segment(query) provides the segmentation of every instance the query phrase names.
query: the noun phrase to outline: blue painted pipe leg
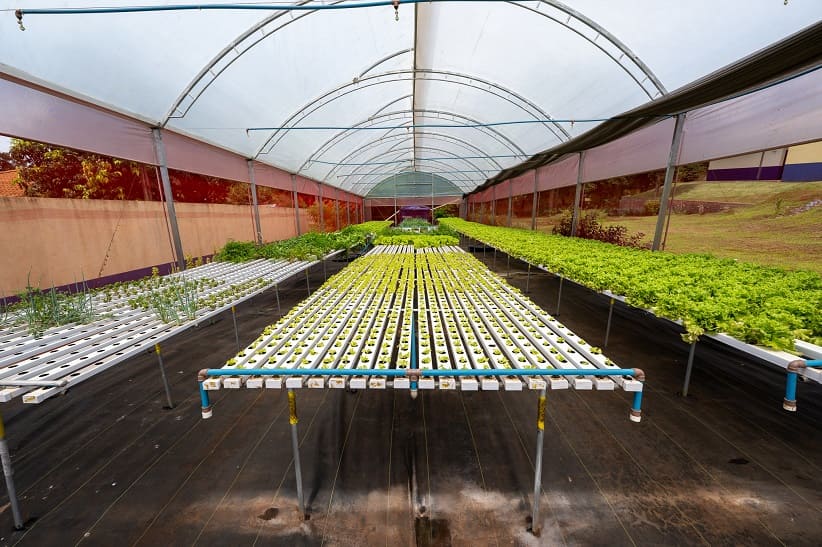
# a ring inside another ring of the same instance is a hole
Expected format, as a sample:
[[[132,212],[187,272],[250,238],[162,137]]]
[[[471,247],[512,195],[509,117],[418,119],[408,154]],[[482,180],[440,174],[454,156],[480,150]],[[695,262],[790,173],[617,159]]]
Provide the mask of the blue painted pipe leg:
[[[205,390],[203,381],[199,381],[199,387],[201,399],[202,411],[202,415],[203,419],[209,419],[212,415],[212,409],[210,403],[209,396],[207,390]]]
[[[792,412],[796,412],[797,408],[796,403],[796,395],[798,376],[797,372],[787,372],[785,397],[783,401],[783,409]]]
[[[641,422],[641,405],[642,401],[643,393],[642,391],[638,391],[634,393],[634,397],[632,407],[629,416],[630,420],[634,422]]]

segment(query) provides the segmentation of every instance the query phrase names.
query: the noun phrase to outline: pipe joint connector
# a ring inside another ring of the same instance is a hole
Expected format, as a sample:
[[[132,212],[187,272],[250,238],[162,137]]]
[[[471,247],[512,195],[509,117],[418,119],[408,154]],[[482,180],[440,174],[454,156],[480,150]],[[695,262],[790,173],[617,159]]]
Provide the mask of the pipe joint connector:
[[[633,371],[633,375],[635,379],[641,382],[645,382],[645,374],[643,370],[638,368],[634,368]]]
[[[799,359],[791,362],[787,364],[787,371],[796,373],[803,371],[807,366],[805,360]]]
[[[209,369],[201,369],[198,373],[197,375],[197,379],[199,383],[205,382],[208,378],[209,377],[207,373]]]

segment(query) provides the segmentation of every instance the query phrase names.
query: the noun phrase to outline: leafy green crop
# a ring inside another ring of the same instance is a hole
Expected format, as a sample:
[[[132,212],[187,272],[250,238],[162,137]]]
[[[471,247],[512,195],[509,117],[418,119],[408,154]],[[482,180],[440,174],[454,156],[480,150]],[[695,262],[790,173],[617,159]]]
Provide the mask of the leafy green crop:
[[[459,245],[459,241],[456,237],[443,235],[411,234],[404,234],[400,235],[390,235],[378,237],[375,241],[375,245],[412,245],[416,248],[447,246],[454,246]]]
[[[316,260],[335,250],[352,248],[365,244],[366,236],[370,233],[380,233],[391,224],[387,221],[372,221],[361,224],[349,226],[337,232],[329,233],[310,232],[290,239],[270,243],[263,245],[258,245],[253,242],[243,242],[229,241],[215,256],[215,261],[242,262],[261,258],[276,259]]]
[[[607,290],[626,297],[631,305],[652,310],[655,314],[673,320],[681,320],[686,329],[685,340],[695,340],[703,333],[723,332],[748,343],[794,352],[794,338],[822,345],[822,277],[814,272],[799,271],[793,272],[704,255],[667,253],[620,247],[596,241],[558,236],[518,229],[487,226],[454,218],[441,219],[440,223],[533,264],[539,265],[597,291]]]

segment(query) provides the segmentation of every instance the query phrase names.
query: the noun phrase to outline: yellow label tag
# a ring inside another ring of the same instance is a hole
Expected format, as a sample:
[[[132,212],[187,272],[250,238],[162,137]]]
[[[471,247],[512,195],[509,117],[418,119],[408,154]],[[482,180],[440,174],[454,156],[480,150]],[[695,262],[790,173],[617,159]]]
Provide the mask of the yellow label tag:
[[[546,397],[543,395],[539,397],[538,408],[538,417],[537,424],[538,430],[542,431],[544,430],[544,426],[546,407]]]
[[[288,391],[289,412],[290,414],[289,421],[291,425],[296,425],[298,422],[296,407],[296,396],[294,392]]]
[[[155,344],[154,348],[156,353],[157,354],[159,355],[161,351],[160,346],[159,344]]]

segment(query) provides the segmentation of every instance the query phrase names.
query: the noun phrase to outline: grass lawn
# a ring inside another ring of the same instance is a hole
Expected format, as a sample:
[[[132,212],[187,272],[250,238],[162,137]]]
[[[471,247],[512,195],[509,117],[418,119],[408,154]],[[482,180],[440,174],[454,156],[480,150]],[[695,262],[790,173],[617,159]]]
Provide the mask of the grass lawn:
[[[679,199],[750,203],[749,207],[740,208],[733,211],[698,215],[674,214],[670,221],[665,250],[681,253],[701,253],[790,269],[807,269],[822,273],[822,204],[803,212],[794,212],[797,208],[822,198],[822,182],[797,183],[743,182],[702,183],[678,184],[676,195]],[[603,224],[622,224],[631,232],[644,232],[648,243],[652,241],[656,223],[656,216],[638,217],[603,217]],[[538,218],[538,228],[549,232],[560,216]]]

